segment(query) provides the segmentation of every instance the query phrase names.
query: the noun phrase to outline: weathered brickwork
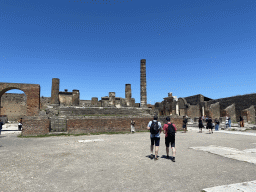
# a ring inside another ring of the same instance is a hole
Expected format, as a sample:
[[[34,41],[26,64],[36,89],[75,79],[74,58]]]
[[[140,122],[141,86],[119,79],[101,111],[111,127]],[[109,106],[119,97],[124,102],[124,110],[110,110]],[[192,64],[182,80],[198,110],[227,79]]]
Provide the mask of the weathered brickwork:
[[[25,117],[23,120],[22,132],[22,136],[40,135],[44,135],[49,133],[50,127],[50,119],[49,119],[46,117]]]
[[[1,100],[1,107],[2,105],[1,113],[7,115],[9,121],[16,121],[20,118],[24,117],[25,113],[26,115],[27,108],[26,99],[26,95],[24,94],[8,93],[6,93],[2,95]]]
[[[232,122],[236,122],[237,121],[236,114],[236,108],[235,104],[233,104],[229,106],[226,108],[227,109],[221,110],[221,116],[223,117],[227,115],[229,117],[230,117]]]
[[[209,114],[209,116],[213,119],[217,118],[218,120],[220,116],[220,105],[218,101],[217,103],[213,104],[210,105]]]
[[[251,107],[246,109],[242,111],[241,116],[246,117],[247,122],[255,124],[255,107],[252,105]]]
[[[145,118],[123,117],[89,117],[79,118],[77,117],[73,119],[67,119],[67,131],[70,133],[86,133],[103,132],[124,131],[130,131],[130,126],[131,118],[135,121],[136,121],[135,127],[136,131],[140,131],[145,130],[148,124],[153,118],[151,117]],[[173,122],[176,126],[178,130],[182,130],[182,118],[172,118],[172,124]],[[162,127],[165,122],[166,124],[165,118],[159,118],[159,123],[160,121],[162,125]]]
[[[199,105],[189,105],[188,109],[187,110],[187,116],[188,116],[193,119],[196,118],[200,117],[201,115]]]
[[[0,98],[1,98],[3,94],[7,91],[14,89],[18,89],[24,92],[27,98],[27,107],[26,114],[23,114],[29,116],[34,116],[39,114],[40,106],[40,85],[36,84],[28,84],[10,83],[0,83]],[[1,113],[3,112],[0,111],[2,116],[3,115],[6,115]],[[1,110],[1,107],[0,109]]]

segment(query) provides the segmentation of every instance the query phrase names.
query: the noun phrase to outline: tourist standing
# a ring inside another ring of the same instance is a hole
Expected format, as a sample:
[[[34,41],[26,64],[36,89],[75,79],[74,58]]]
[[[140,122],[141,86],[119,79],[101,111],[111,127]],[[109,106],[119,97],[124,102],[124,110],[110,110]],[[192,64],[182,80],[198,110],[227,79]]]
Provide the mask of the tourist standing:
[[[229,116],[228,121],[229,128],[231,128],[231,118]]]
[[[176,152],[175,145],[175,134],[177,130],[176,126],[174,126],[176,125],[171,123],[170,117],[166,117],[167,123],[168,124],[164,124],[163,129],[164,135],[165,133],[165,142],[166,148],[167,158],[169,158],[169,145],[171,142],[172,153],[172,157],[171,159],[174,163],[175,161]]]
[[[244,127],[244,120],[242,116],[240,116],[240,127]]]
[[[3,124],[2,120],[0,118],[0,134],[1,136],[1,132]]]
[[[22,119],[21,117],[18,121],[18,130],[21,131],[22,125]]]
[[[227,129],[229,124],[228,120],[228,116],[226,114],[226,120],[225,123]]]
[[[151,154],[151,159],[153,159],[153,150],[155,144],[155,160],[158,160],[158,155],[160,140],[161,127],[161,123],[157,121],[158,117],[156,116],[154,116],[153,120],[148,123],[147,129],[150,130],[151,135],[150,133],[151,144],[150,148]]]
[[[131,132],[134,133],[135,133],[135,120],[134,122],[132,118],[131,121]]]
[[[217,118],[216,117],[214,123],[215,121],[215,131],[218,131],[219,129],[219,122]]]
[[[199,117],[198,123],[199,121],[198,127],[199,125],[199,133],[202,133],[202,128],[204,127],[202,117]]]
[[[186,116],[183,116],[183,125],[184,133],[186,133],[187,129],[187,120]]]
[[[212,120],[210,116],[207,121],[207,128],[209,129],[209,133],[213,133],[213,132],[212,128],[213,130]]]

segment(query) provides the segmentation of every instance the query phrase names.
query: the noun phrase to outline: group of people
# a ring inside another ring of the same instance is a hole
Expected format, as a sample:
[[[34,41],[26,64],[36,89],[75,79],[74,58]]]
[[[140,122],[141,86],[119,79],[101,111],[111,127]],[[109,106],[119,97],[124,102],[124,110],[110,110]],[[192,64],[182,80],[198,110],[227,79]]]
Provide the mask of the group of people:
[[[212,121],[211,117],[205,117],[207,118],[201,117],[200,116],[198,122],[199,132],[202,133],[202,128],[204,128],[203,119],[205,119],[206,123],[206,129],[210,130],[209,131],[209,135],[210,134],[212,133],[213,135],[213,127],[215,127],[215,131],[218,131],[219,129],[219,125],[220,123],[216,117],[213,124],[213,119]]]
[[[170,117],[166,117],[166,119],[167,123],[165,124],[164,125],[162,129],[161,123],[157,121],[159,117],[155,116],[154,116],[153,120],[148,123],[147,129],[150,130],[150,138],[151,142],[150,149],[151,154],[150,157],[152,160],[154,156],[153,153],[154,145],[155,147],[155,160],[158,160],[158,154],[160,142],[160,135],[162,131],[165,135],[165,141],[167,158],[169,159],[170,158],[169,153],[169,149],[171,143],[172,153],[172,157],[171,159],[174,163],[175,161],[176,150],[175,147],[175,134],[177,130],[176,126],[171,121]]]

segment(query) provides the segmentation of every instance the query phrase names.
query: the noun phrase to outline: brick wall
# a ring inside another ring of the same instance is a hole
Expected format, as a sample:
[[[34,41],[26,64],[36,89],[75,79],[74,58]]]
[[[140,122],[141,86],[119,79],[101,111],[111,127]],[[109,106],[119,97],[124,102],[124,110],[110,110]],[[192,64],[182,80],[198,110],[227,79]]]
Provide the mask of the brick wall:
[[[145,130],[149,122],[153,119],[152,117],[148,118],[143,118],[125,117],[85,117],[81,118],[77,117],[73,119],[67,119],[67,131],[70,133],[88,133],[101,132],[122,131],[130,131],[130,124],[131,118],[135,121],[136,121],[135,128],[136,131]],[[172,120],[171,120],[176,126],[178,130],[182,130],[182,118],[172,118]],[[165,118],[159,118],[159,122],[161,122],[162,126],[165,122],[166,123]]]
[[[187,110],[187,114],[190,118],[194,119],[195,118],[199,118],[201,116],[201,112],[200,111],[199,105],[190,105],[188,109]]]
[[[254,106],[251,106],[251,107],[242,111],[241,115],[246,117],[246,119],[249,123],[253,123],[254,125],[255,121],[255,110]]]
[[[218,101],[217,103],[213,104],[210,105],[209,114],[209,115],[214,121],[215,118],[219,119],[220,115],[220,105]]]
[[[3,115],[7,115],[9,121],[16,121],[20,118],[25,116],[27,111],[26,96],[25,94],[6,93],[2,95],[1,100],[1,105],[2,107],[1,112]]]
[[[49,119],[46,117],[25,117],[23,120],[22,132],[22,136],[39,135],[44,135],[49,133],[50,125],[50,119]]]

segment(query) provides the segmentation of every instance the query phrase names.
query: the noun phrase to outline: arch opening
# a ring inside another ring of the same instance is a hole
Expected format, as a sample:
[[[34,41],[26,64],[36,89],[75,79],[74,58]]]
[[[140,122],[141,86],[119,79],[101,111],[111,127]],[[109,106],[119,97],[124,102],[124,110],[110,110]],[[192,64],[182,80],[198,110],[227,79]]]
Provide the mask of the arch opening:
[[[23,91],[20,89],[10,87],[1,91],[0,96],[0,104],[1,108],[0,113],[1,116],[7,116],[9,122],[10,121],[16,121],[21,118],[27,115],[27,96],[24,91]]]

